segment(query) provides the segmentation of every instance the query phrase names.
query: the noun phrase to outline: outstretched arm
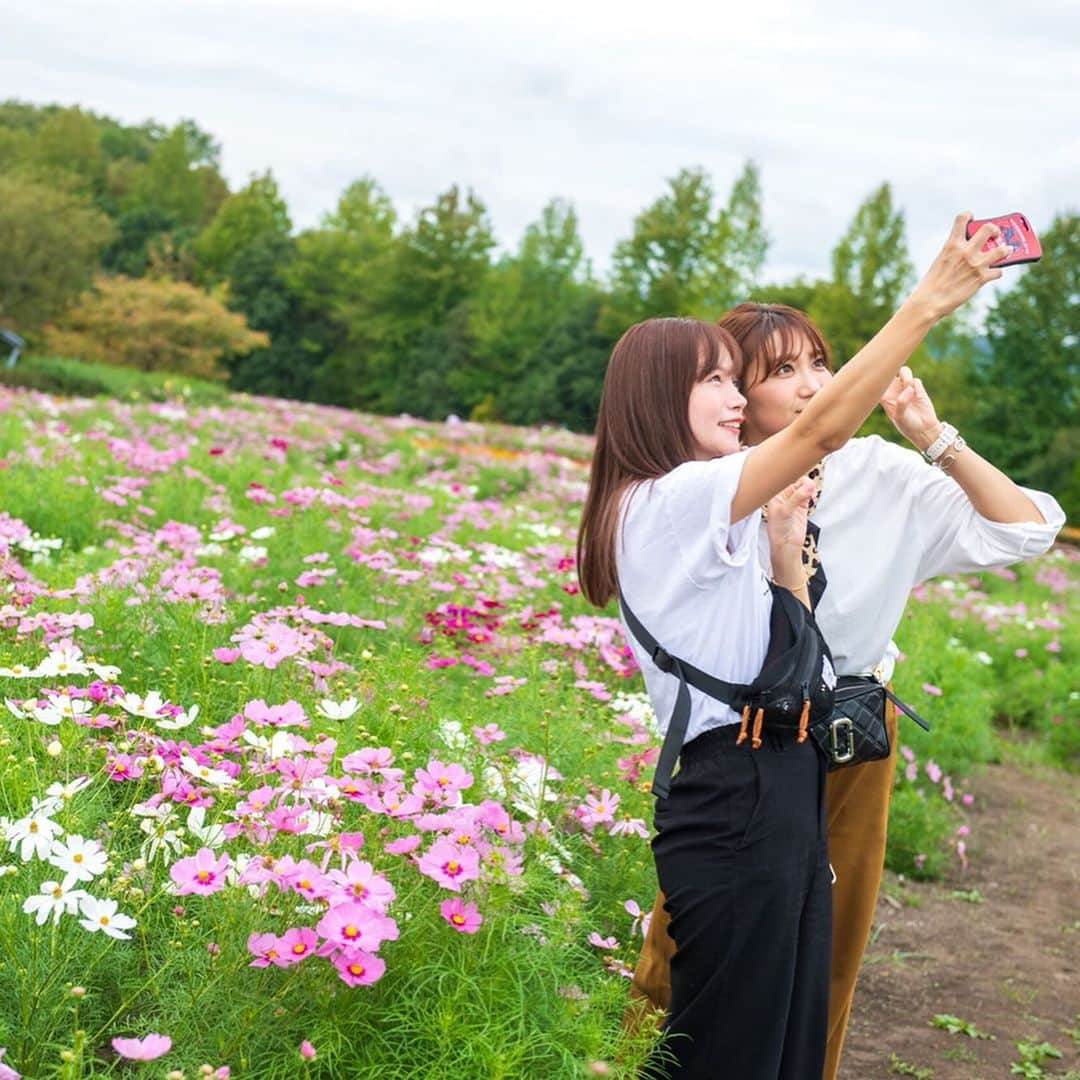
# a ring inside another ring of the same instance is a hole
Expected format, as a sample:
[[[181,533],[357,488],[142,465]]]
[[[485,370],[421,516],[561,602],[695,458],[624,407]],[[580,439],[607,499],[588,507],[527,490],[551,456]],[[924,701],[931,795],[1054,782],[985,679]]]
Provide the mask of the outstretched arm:
[[[976,512],[988,520],[1003,523],[1044,523],[1044,517],[1029,497],[1006,475],[969,447],[959,451],[947,450],[942,460],[952,458],[946,472],[964,491]],[[944,425],[939,421],[931,399],[922,383],[905,365],[893,381],[881,400],[882,407],[898,431],[920,452],[925,452],[941,433]]]
[[[989,238],[1001,236],[997,227],[987,222],[967,241],[964,232],[971,214],[958,214],[946,243],[910,296],[877,335],[818,393],[791,425],[762,442],[747,457],[731,507],[731,521],[738,521],[807,472],[821,457],[844,444],[871,412],[900,367],[937,321],[956,309],[988,281],[1001,277],[1001,271],[990,264],[1002,258],[1002,248],[980,251]]]

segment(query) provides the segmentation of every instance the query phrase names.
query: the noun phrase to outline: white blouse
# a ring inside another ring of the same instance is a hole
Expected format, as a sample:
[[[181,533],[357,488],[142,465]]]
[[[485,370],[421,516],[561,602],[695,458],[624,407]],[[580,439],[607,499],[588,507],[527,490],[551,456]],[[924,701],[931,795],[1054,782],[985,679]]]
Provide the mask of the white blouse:
[[[766,571],[760,559],[759,532],[764,536],[759,510],[731,526],[730,507],[749,450],[722,458],[685,463],[662,477],[636,486],[624,499],[616,545],[617,572],[625,599],[640,621],[668,651],[729,682],[750,683],[760,671],[767,650],[772,599]],[[666,729],[678,691],[678,679],[659,670],[624,625],[624,630],[645,681],[663,735]],[[740,720],[736,711],[690,686],[691,715],[686,742],[712,727]]]
[[[899,624],[912,586],[933,576],[976,571],[1028,559],[1048,551],[1066,518],[1057,500],[1044,493],[1023,489],[1046,520],[1042,523],[999,524],[977,514],[961,487],[944,472],[929,465],[917,452],[873,436],[853,439],[825,459],[822,494],[811,519],[821,528],[818,550],[828,583],[815,614],[839,674],[869,674],[891,650],[891,638]],[[768,539],[762,538],[762,561],[768,566]]]

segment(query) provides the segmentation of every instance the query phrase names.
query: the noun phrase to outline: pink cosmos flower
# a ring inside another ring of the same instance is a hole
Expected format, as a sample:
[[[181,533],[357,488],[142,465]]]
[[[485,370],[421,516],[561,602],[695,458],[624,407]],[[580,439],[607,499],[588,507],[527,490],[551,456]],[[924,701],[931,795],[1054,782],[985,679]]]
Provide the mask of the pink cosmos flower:
[[[389,842],[384,845],[384,850],[391,854],[407,854],[415,850],[422,842],[423,837],[418,834],[408,835]]]
[[[440,914],[454,929],[461,933],[474,934],[478,931],[483,919],[474,903],[463,904],[459,897],[454,897],[443,900],[439,907]]]
[[[123,1038],[117,1037],[112,1039],[112,1045],[117,1054],[127,1059],[137,1061],[151,1061],[163,1055],[171,1049],[172,1041],[169,1036],[151,1032],[142,1038]]]
[[[614,812],[620,801],[620,795],[611,793],[608,789],[603,789],[598,797],[591,794],[587,795],[583,805],[576,811],[582,823],[588,826],[602,824],[612,823],[614,819]]]
[[[232,637],[239,644],[241,655],[251,664],[263,666],[269,670],[275,669],[283,660],[300,653],[304,650],[304,639],[292,627],[280,622],[271,622],[256,629],[249,624]]]
[[[318,1055],[315,1048],[311,1042],[305,1039],[300,1043],[299,1052],[302,1057],[307,1060],[312,1060]]]
[[[207,895],[219,891],[225,884],[225,875],[230,865],[229,855],[223,853],[217,858],[211,848],[201,848],[194,856],[178,860],[170,869],[170,877],[177,886],[177,895],[192,893]]]
[[[483,745],[488,745],[494,742],[504,740],[507,735],[494,723],[490,723],[482,727],[476,726],[472,727],[472,732],[475,738]]]
[[[926,775],[934,785],[939,782],[943,774],[941,768],[932,760],[928,760],[925,766]]]
[[[395,891],[392,885],[380,874],[375,871],[369,861],[353,859],[344,871],[333,869],[328,872],[327,877],[341,889],[345,900],[359,901],[381,914],[385,913],[387,906],[395,897]]]
[[[440,839],[418,860],[418,868],[424,874],[430,877],[443,887],[459,891],[462,883],[479,877],[479,855],[475,850],[467,847],[461,849],[451,841]]]
[[[612,823],[609,828],[609,835],[635,835],[647,839],[649,835],[649,830],[644,820],[627,815],[623,815],[621,819]]]
[[[316,927],[318,933],[326,942],[319,950],[322,955],[335,948],[359,949],[372,952],[377,951],[384,940],[396,940],[398,936],[398,926],[392,918],[382,916],[359,902],[346,902],[333,907],[322,917]]]
[[[588,936],[589,943],[595,947],[607,950],[618,948],[619,943],[614,936],[603,938],[594,930]]]
[[[340,952],[333,961],[340,977],[350,987],[358,985],[367,985],[375,982],[384,974],[386,965],[382,959],[361,949],[348,949]]]
[[[929,695],[934,696],[941,696],[943,693],[942,689],[931,683],[927,682],[922,684],[922,690]]]
[[[308,955],[316,951],[318,944],[318,937],[315,931],[309,927],[289,928],[279,939],[279,947],[288,964],[297,963]]]
[[[460,765],[455,763],[446,764],[436,759],[431,759],[426,768],[418,768],[415,773],[418,783],[413,789],[415,794],[455,792],[469,787],[473,781],[473,776]]]
[[[241,650],[237,648],[219,647],[212,650],[213,657],[220,662],[227,664],[231,664],[241,657]]]
[[[255,932],[248,936],[247,949],[256,957],[248,966],[266,967],[272,964],[281,967],[287,967],[292,961],[283,952],[280,940],[275,934],[269,932],[263,933]]]

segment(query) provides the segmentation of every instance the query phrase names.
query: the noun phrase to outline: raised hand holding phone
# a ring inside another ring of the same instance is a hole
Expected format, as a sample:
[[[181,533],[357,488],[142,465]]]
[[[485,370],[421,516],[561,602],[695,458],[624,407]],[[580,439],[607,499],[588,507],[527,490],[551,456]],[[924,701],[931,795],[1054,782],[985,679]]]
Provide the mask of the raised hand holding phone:
[[[1000,238],[988,241],[981,250],[987,251],[997,244],[1007,245],[1013,249],[1012,254],[992,264],[996,268],[1038,261],[1042,253],[1041,245],[1026,216],[1018,212],[993,218],[972,220],[967,225],[966,237],[970,239],[980,226],[988,223],[997,226],[1000,231]]]

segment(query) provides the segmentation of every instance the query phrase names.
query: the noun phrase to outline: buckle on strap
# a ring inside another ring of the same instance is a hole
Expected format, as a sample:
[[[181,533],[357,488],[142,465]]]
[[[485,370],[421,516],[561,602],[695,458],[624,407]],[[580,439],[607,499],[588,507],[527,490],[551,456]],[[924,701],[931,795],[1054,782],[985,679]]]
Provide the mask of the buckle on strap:
[[[831,724],[829,730],[829,745],[830,755],[837,764],[842,764],[851,760],[855,754],[855,743],[852,720],[846,717],[837,717]]]
[[[665,673],[669,673],[673,670],[675,663],[675,658],[660,645],[658,643],[651,653],[651,658],[653,662],[659,670]]]

